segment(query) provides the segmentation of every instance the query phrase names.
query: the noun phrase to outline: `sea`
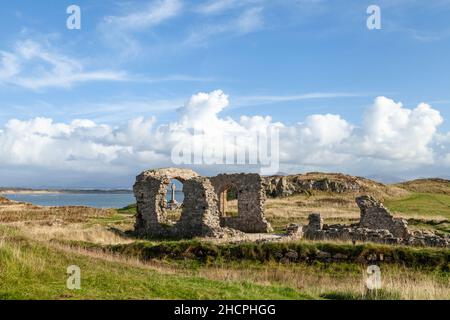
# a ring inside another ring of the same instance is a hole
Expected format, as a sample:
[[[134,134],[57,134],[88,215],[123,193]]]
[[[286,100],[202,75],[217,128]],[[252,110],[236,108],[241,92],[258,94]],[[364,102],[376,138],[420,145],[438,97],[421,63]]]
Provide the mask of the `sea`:
[[[29,203],[41,206],[85,206],[104,209],[111,208],[123,208],[136,202],[133,193],[85,193],[87,194],[79,193],[46,193],[44,194],[4,194],[3,197],[16,201]],[[184,196],[183,192],[177,191],[175,197],[178,202],[182,203]],[[169,192],[168,194],[168,201],[169,199]]]

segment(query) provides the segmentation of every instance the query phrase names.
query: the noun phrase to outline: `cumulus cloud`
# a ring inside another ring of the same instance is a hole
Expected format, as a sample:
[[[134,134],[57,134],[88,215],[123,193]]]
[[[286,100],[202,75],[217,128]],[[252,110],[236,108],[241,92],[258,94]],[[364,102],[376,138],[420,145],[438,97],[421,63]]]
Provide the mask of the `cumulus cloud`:
[[[443,119],[439,112],[433,109],[430,105],[423,103],[419,104],[415,109],[408,109],[403,107],[403,105],[385,97],[378,97],[375,101],[374,105],[366,112],[364,119],[364,128],[362,140],[358,143],[361,154],[394,160],[399,159],[399,160],[417,163],[433,163],[434,159],[433,151],[431,145],[437,131],[438,126],[443,123]]]
[[[116,127],[83,119],[65,123],[58,123],[46,118],[37,118],[26,121],[12,119],[0,130],[0,163],[5,167],[28,167],[50,170],[72,170],[87,177],[93,173],[113,175],[122,174],[133,175],[144,168],[172,165],[172,151],[178,145],[192,145],[194,151],[198,142],[202,144],[204,161],[198,164],[206,168],[218,159],[215,153],[218,149],[230,147],[235,151],[240,149],[252,154],[258,144],[258,135],[276,128],[279,132],[281,170],[298,172],[313,168],[318,170],[368,174],[398,174],[410,169],[419,176],[424,165],[438,173],[450,164],[450,133],[438,133],[438,127],[444,120],[437,110],[423,103],[412,109],[406,108],[402,104],[384,97],[378,97],[364,115],[362,127],[350,123],[339,115],[327,114],[311,115],[303,121],[291,126],[272,121],[271,117],[255,116],[243,116],[238,120],[222,117],[221,112],[230,105],[228,95],[219,90],[208,93],[199,93],[192,96],[178,112],[178,120],[160,125],[155,118],[147,119],[140,117]],[[249,137],[236,143],[234,137]],[[230,167],[223,166],[216,169],[222,171]]]
[[[50,87],[69,87],[77,83],[96,81],[123,81],[127,79],[126,73],[106,70],[86,70],[86,66],[82,63],[73,58],[66,56],[55,51],[47,44],[42,44],[30,39],[22,41],[17,41],[12,52],[0,51],[0,84],[11,84],[34,90]]]

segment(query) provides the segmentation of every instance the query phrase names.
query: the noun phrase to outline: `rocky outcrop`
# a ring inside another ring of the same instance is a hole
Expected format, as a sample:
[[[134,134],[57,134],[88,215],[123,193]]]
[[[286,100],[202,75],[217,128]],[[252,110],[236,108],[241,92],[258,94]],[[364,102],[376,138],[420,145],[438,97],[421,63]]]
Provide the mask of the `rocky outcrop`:
[[[338,193],[348,193],[346,192],[356,193],[364,191],[364,186],[358,178],[348,176],[339,174],[327,174],[327,175],[316,173],[311,173],[303,175],[279,176],[265,177],[265,186],[266,194],[271,197],[281,197],[290,196],[296,194],[309,193],[312,191],[318,191]]]

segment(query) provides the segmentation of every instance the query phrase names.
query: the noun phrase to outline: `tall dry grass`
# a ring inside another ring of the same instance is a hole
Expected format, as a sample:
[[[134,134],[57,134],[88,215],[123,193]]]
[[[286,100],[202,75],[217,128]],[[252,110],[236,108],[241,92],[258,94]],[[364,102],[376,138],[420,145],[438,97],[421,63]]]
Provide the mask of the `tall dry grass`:
[[[277,284],[293,287],[304,293],[317,297],[330,293],[350,293],[355,297],[364,295],[366,291],[366,269],[362,266],[354,266],[358,271],[343,271],[339,273],[327,272],[316,267],[302,264],[293,266],[268,265],[257,269],[246,267],[241,268],[221,266],[203,268],[197,271],[198,275],[212,279],[227,281],[248,281],[264,285]],[[410,300],[450,300],[450,285],[447,279],[437,277],[427,273],[394,266],[384,266],[382,270],[382,289],[396,295],[401,299]]]

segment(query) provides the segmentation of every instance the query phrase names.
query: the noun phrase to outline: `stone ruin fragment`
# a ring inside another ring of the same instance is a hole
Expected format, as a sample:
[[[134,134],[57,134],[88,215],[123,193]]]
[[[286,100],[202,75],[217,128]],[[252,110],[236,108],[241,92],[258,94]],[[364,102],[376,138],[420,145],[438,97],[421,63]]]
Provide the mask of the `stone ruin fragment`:
[[[381,229],[388,230],[395,237],[405,239],[409,237],[409,233],[407,221],[403,219],[395,218],[392,215],[384,206],[381,202],[370,196],[362,196],[355,199],[361,211],[360,227],[364,228],[373,229]]]
[[[266,196],[261,176],[257,174],[222,174],[210,179],[218,196],[218,200],[221,225],[227,227],[249,233],[266,233],[273,230],[265,218],[264,213],[264,205]],[[227,192],[232,186],[237,191],[238,211],[238,215],[234,217],[226,217],[227,197]]]
[[[251,233],[264,233],[272,230],[270,225],[264,217],[264,211],[265,193],[261,176],[254,174],[222,175],[212,178],[201,177],[193,171],[187,169],[168,168],[164,169],[145,171],[138,176],[133,189],[137,202],[137,214],[135,228],[137,235],[144,237],[178,237],[182,238],[201,237],[219,237],[231,229]],[[167,203],[167,187],[172,179],[176,179],[183,183],[184,198],[180,220],[175,223],[168,220],[166,210],[176,205],[173,194],[171,202]],[[231,185],[237,189],[238,217],[224,217],[226,204],[226,192]]]
[[[448,247],[450,243],[449,237],[442,237],[430,232],[416,231],[413,232],[408,229],[407,221],[399,218],[394,218],[387,208],[384,207],[382,203],[370,196],[362,196],[355,199],[360,209],[361,215],[359,224],[349,226],[340,224],[332,225],[328,225],[324,224],[320,214],[311,214],[309,217],[309,224],[304,227],[304,234],[305,238],[313,240],[334,240],[372,242],[391,244],[420,245],[425,246]]]
[[[243,233],[267,233],[273,231],[264,214],[264,206],[266,198],[266,184],[261,176],[254,174],[224,174],[211,178],[202,177],[193,171],[187,169],[167,168],[163,169],[145,171],[138,176],[134,188],[134,192],[137,202],[137,213],[135,227],[136,235],[144,237],[172,237],[181,238],[204,237],[213,237],[222,238],[226,235],[236,236]],[[409,231],[406,220],[395,218],[383,204],[370,196],[362,196],[355,199],[361,211],[360,223],[353,225],[326,225],[318,212],[309,215],[309,224],[305,226],[290,224],[286,229],[286,236],[292,239],[333,240],[366,241],[391,244],[398,244],[448,247],[450,242],[449,237],[442,237],[430,232]],[[173,186],[171,201],[167,202],[167,189],[172,179],[176,179],[183,183],[183,190],[185,197],[182,205],[175,202]],[[235,188],[236,194],[238,211],[236,216],[227,216],[227,191],[231,188]],[[182,211],[178,222],[171,222],[167,216],[167,210],[181,207]]]

